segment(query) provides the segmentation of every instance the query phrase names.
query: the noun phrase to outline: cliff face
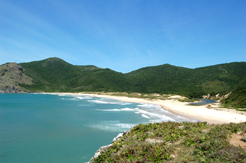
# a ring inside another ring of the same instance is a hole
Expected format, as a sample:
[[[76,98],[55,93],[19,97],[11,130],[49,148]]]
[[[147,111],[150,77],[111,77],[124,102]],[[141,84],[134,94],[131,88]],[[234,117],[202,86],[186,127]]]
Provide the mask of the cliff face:
[[[26,90],[20,86],[18,85],[20,84],[24,84],[31,85],[32,83],[32,79],[24,74],[23,72],[25,71],[21,66],[16,63],[7,63],[5,64],[0,66],[0,92],[4,93],[12,93],[23,92]]]

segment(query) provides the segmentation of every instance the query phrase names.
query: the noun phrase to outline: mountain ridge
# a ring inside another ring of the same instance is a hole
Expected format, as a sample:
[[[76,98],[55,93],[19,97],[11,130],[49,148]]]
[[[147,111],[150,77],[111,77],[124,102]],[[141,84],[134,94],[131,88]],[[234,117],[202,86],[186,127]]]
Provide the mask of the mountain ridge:
[[[24,74],[32,79],[32,84],[21,83],[17,85],[26,90],[33,92],[41,91],[50,92],[84,92],[91,91],[120,92],[158,93],[165,94],[167,93],[184,95],[190,97],[200,97],[205,94],[214,94],[218,93],[223,94],[230,92],[239,86],[246,86],[246,62],[234,62],[196,68],[194,69],[166,64],[155,66],[144,67],[127,73],[123,73],[112,70],[108,68],[101,68],[91,65],[83,66],[77,65],[73,65],[59,58],[54,57],[42,60],[17,64],[25,70],[23,73]],[[1,65],[0,70],[3,70],[2,65]],[[2,91],[7,91],[2,88],[1,88]]]

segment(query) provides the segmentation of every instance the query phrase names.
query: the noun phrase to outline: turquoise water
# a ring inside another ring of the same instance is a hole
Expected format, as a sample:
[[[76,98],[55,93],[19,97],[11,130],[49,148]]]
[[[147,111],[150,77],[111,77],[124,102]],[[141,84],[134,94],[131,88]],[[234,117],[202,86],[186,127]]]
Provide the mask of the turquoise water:
[[[123,131],[131,128],[131,127],[140,123],[144,124],[152,122],[171,121],[187,121],[187,119],[174,115],[164,110],[160,106],[134,103],[123,102],[110,99],[87,96],[71,96],[43,94],[0,94],[0,162],[7,163],[46,163],[73,163],[89,161],[99,147],[105,145],[110,144],[113,138]]]

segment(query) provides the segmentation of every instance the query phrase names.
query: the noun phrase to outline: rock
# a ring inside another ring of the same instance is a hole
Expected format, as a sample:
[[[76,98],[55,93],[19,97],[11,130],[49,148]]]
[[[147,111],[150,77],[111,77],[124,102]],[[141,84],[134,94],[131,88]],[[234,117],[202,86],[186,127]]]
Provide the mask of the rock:
[[[105,152],[110,146],[112,146],[113,143],[119,141],[121,137],[123,137],[125,135],[129,134],[129,131],[124,131],[124,132],[117,135],[113,140],[111,144],[104,146],[100,147],[94,155],[90,160],[90,161],[86,163],[91,163],[100,155],[101,151]]]
[[[208,133],[208,130],[202,130],[202,133]]]
[[[119,141],[121,138],[122,137],[125,135],[126,135],[130,132],[127,131],[122,132],[124,133],[120,133],[113,139],[112,144],[115,142]]]
[[[120,133],[113,139],[112,144],[115,142],[120,140],[120,139],[123,135],[123,133]]]
[[[210,94],[206,95],[203,95],[203,99],[209,99],[210,98]]]
[[[92,163],[100,154],[102,151],[104,152],[111,146],[113,145],[111,144],[108,145],[100,147],[94,155],[90,160],[88,163]]]
[[[171,158],[175,158],[175,155],[171,154],[170,156]]]
[[[145,140],[146,143],[150,143],[153,144],[158,143],[162,143],[164,141],[160,139],[158,139],[149,138]]]
[[[22,67],[17,68],[21,71],[24,71]]]
[[[166,145],[172,145],[172,143],[168,142],[167,141]]]
[[[239,135],[243,135],[243,131],[240,131],[236,133]]]
[[[152,132],[148,132],[145,134],[150,135],[154,135],[154,133]]]
[[[241,140],[246,142],[246,135],[242,138],[241,139]]]

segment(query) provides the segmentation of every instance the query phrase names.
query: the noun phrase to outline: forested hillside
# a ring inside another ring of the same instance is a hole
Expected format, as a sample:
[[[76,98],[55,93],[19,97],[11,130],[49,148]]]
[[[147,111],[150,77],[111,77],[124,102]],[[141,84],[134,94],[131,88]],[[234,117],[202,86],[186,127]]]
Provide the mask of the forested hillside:
[[[124,79],[124,74],[116,72],[109,69],[103,69],[93,66],[74,66],[58,58],[49,58],[49,59],[27,63],[23,63],[19,64],[26,70],[27,75],[34,79],[34,85],[21,85],[31,91],[45,91],[50,92],[54,91],[59,92],[67,92],[90,91],[123,91],[127,89],[128,83]]]
[[[158,93],[173,93],[180,94],[193,97],[200,97],[205,94],[210,94],[214,95],[218,93],[224,94],[234,89],[238,86],[246,85],[246,62],[238,62],[236,63],[230,63],[217,65],[194,69],[191,69],[169,65],[167,64],[159,66],[148,67],[137,70],[127,74],[129,82],[133,84],[131,90],[138,92],[142,92],[149,93],[153,92]]]
[[[227,107],[234,106],[232,107],[242,108],[246,108],[246,86],[240,86],[238,87],[234,90],[232,92],[229,97],[223,100],[222,103],[224,103]]]
[[[126,74],[121,73],[108,69],[104,69],[93,66],[74,66],[58,58],[50,58],[41,61],[37,61],[26,63],[20,63],[19,65],[23,67],[25,75],[29,76],[34,84],[30,85],[21,84],[21,86],[30,91],[63,92],[84,92],[88,91],[125,92],[154,93],[167,93],[184,95],[190,97],[200,97],[205,94],[209,93],[213,95],[218,93],[223,94],[230,92],[239,86],[246,86],[246,62],[239,62],[229,63],[193,69],[174,66],[167,64],[156,66],[142,68]]]

